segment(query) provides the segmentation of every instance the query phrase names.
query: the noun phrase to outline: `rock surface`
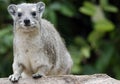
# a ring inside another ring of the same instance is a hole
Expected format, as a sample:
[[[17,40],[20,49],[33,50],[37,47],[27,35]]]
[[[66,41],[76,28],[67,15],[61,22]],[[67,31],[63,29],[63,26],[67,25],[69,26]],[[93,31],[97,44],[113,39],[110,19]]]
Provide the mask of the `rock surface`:
[[[21,79],[16,83],[14,83],[15,84],[120,84],[120,81],[112,78],[107,75],[103,74],[96,74],[92,75],[71,75],[61,76],[57,76],[45,77],[37,79],[31,79],[33,78],[29,79]],[[13,84],[12,82],[9,81],[8,78],[0,78],[0,84]]]

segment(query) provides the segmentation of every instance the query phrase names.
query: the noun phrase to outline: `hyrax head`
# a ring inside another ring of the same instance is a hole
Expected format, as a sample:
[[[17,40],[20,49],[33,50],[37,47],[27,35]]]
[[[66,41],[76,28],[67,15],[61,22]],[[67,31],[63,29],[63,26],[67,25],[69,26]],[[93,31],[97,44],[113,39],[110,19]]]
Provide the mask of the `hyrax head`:
[[[40,20],[44,11],[45,7],[45,4],[43,2],[39,2],[35,4],[29,4],[25,3],[16,5],[14,4],[9,5],[8,7],[8,11],[12,17],[14,21],[15,27],[16,28],[24,30],[26,29],[28,31],[32,29],[34,30],[35,28],[39,28],[40,26]]]

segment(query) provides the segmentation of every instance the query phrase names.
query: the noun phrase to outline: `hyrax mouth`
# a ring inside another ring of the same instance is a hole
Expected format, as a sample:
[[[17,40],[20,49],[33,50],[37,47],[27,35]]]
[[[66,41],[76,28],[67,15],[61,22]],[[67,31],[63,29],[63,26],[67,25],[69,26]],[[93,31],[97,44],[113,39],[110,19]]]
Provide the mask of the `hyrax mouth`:
[[[27,28],[20,29],[24,32],[33,32],[37,30],[36,28],[31,28],[25,27]]]

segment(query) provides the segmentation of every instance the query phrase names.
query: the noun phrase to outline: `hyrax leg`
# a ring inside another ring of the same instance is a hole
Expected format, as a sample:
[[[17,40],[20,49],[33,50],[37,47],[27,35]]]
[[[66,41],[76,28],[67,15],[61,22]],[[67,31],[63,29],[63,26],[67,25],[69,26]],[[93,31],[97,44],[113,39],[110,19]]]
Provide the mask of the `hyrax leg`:
[[[23,70],[23,69],[22,65],[21,65],[17,63],[13,63],[13,74],[9,76],[9,80],[13,82],[17,82],[21,76],[21,74]]]
[[[38,68],[36,73],[31,76],[34,78],[41,78],[43,76],[44,77],[48,72],[50,70],[48,66],[47,65],[43,65],[39,67]]]

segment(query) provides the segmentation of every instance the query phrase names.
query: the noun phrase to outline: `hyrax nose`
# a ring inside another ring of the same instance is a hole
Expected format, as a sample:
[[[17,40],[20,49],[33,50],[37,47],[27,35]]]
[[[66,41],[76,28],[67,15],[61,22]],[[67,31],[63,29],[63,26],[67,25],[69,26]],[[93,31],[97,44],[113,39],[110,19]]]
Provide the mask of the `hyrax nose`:
[[[29,19],[25,19],[24,22],[25,26],[30,26],[30,20]]]

